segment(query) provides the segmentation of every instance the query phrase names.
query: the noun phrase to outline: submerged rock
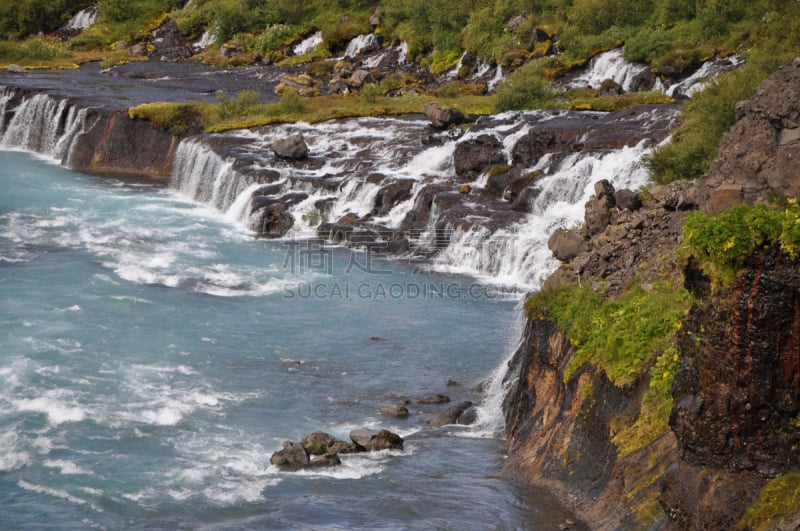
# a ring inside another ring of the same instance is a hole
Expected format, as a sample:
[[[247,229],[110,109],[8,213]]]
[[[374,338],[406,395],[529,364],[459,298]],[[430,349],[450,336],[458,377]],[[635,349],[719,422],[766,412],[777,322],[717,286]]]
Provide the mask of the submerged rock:
[[[433,127],[438,129],[442,129],[465,122],[465,116],[459,110],[452,107],[442,105],[435,103],[428,103],[423,108],[423,112],[430,121]]]
[[[417,400],[417,404],[439,404],[446,403],[450,402],[450,398],[443,394],[439,393],[428,397],[424,397]]]
[[[398,418],[408,418],[410,414],[408,409],[403,406],[383,406],[380,410],[381,414]]]

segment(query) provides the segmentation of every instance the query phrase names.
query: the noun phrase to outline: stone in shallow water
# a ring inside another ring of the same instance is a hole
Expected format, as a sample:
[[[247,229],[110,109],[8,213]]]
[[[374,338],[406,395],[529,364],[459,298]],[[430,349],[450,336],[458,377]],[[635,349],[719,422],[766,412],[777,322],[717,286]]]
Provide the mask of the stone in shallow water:
[[[403,450],[403,439],[398,435],[388,430],[382,430],[378,431],[365,428],[350,431],[350,438],[354,443],[368,451],[377,451],[389,449],[392,450]]]

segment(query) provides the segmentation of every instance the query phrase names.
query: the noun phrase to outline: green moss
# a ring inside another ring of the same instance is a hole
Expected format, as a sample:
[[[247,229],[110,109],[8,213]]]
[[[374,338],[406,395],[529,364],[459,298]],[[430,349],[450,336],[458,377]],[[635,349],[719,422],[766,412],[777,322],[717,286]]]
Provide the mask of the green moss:
[[[587,98],[577,97],[573,98],[569,106],[570,110],[587,110],[608,112],[627,108],[639,105],[652,104],[670,104],[676,101],[660,91],[654,91],[652,92],[637,92],[605,97],[593,97]]]
[[[738,204],[717,215],[695,212],[688,217],[683,227],[684,257],[693,256],[714,281],[729,285],[733,280],[735,274],[756,249],[762,246],[777,245],[793,259],[800,257],[800,208],[796,200],[790,200],[784,208],[764,205]]]
[[[788,520],[800,518],[800,472],[791,472],[768,482],[762,490],[758,500],[750,506],[738,524],[736,529],[751,529],[757,531],[777,528],[779,524]]]
[[[506,173],[514,166],[506,164],[496,164],[498,165],[493,165],[490,169],[488,173],[488,177],[494,177],[494,176]]]
[[[565,333],[577,350],[565,371],[567,381],[584,363],[591,363],[601,368],[616,386],[630,385],[642,372],[647,365],[651,363],[673,343],[674,336],[691,301],[691,297],[683,288],[661,283],[648,289],[635,285],[618,298],[609,298],[587,286],[572,285],[543,290],[531,297],[525,304],[528,318],[551,320]]]

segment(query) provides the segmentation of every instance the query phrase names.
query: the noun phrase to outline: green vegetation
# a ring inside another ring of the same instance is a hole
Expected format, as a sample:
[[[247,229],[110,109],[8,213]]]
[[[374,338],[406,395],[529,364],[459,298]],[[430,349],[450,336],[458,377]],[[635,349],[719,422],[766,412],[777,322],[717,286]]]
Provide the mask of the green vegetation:
[[[800,517],[800,472],[792,472],[771,480],[762,490],[759,499],[749,507],[745,514],[739,522],[736,528],[758,531],[773,529],[778,529],[780,524]]]
[[[620,297],[608,298],[588,286],[569,285],[543,290],[533,295],[526,303],[526,312],[530,319],[546,319],[555,323],[567,336],[578,351],[564,373],[568,380],[584,363],[591,363],[601,368],[615,385],[623,386],[632,384],[648,364],[652,363],[671,346],[674,336],[690,303],[690,296],[686,291],[670,284],[658,284],[647,289],[640,285],[633,286]],[[668,360],[661,362],[662,368]]]
[[[258,103],[257,94],[246,90],[233,99],[220,94],[217,104],[203,103],[152,103],[144,104],[128,109],[131,119],[147,119],[156,127],[181,133],[197,127],[210,133],[269,124],[301,121],[315,123],[338,118],[365,116],[396,115],[420,112],[424,104],[436,101],[433,96],[415,96],[391,97],[381,96],[369,89],[366,95],[354,96],[324,96],[305,98],[290,90],[283,95],[278,103],[268,104]],[[492,98],[484,96],[462,96],[449,104],[455,104],[463,113],[476,114],[489,114],[493,105]]]
[[[588,286],[566,285],[540,291],[528,299],[525,306],[529,319],[545,319],[553,322],[568,338],[577,351],[564,373],[567,380],[588,362],[603,370],[610,380],[617,386],[630,386],[645,374],[649,373],[649,385],[642,399],[639,415],[634,422],[622,419],[612,427],[614,444],[617,446],[620,458],[649,444],[669,430],[668,421],[673,403],[671,392],[672,383],[680,364],[675,338],[681,322],[691,303],[691,296],[683,288],[665,282],[646,288],[635,284],[619,297],[610,298]]]
[[[7,38],[22,38],[41,32],[47,33],[53,31],[67,22],[75,13],[93,4],[95,0],[15,0],[0,3],[0,37]]]
[[[689,216],[683,227],[684,254],[693,256],[714,281],[729,284],[733,281],[735,273],[742,267],[745,261],[758,247],[777,245],[794,260],[800,255],[800,207],[796,200],[790,200],[784,209],[765,205],[738,204],[715,216],[700,212],[696,212]]]

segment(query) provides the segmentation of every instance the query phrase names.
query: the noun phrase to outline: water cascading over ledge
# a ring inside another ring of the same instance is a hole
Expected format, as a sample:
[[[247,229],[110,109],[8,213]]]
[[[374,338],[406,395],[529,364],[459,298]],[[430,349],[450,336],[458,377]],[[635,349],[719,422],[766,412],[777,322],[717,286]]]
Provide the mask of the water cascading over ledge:
[[[184,139],[177,148],[172,169],[171,186],[193,200],[209,204],[250,229],[260,231],[265,221],[255,210],[271,208],[270,215],[293,220],[275,236],[311,237],[322,222],[346,224],[342,230],[403,232],[421,254],[435,254],[434,266],[443,271],[466,274],[521,289],[534,289],[557,265],[546,244],[555,229],[581,223],[584,203],[590,198],[595,182],[606,178],[617,188],[636,189],[647,183],[648,175],[641,164],[642,157],[672,129],[676,111],[672,106],[656,106],[612,113],[523,112],[483,118],[465,135],[458,139],[431,130],[427,123],[416,118],[374,118],[333,121],[319,125],[287,124]],[[302,133],[312,149],[309,160],[290,161],[274,156],[270,147],[274,139]]]

